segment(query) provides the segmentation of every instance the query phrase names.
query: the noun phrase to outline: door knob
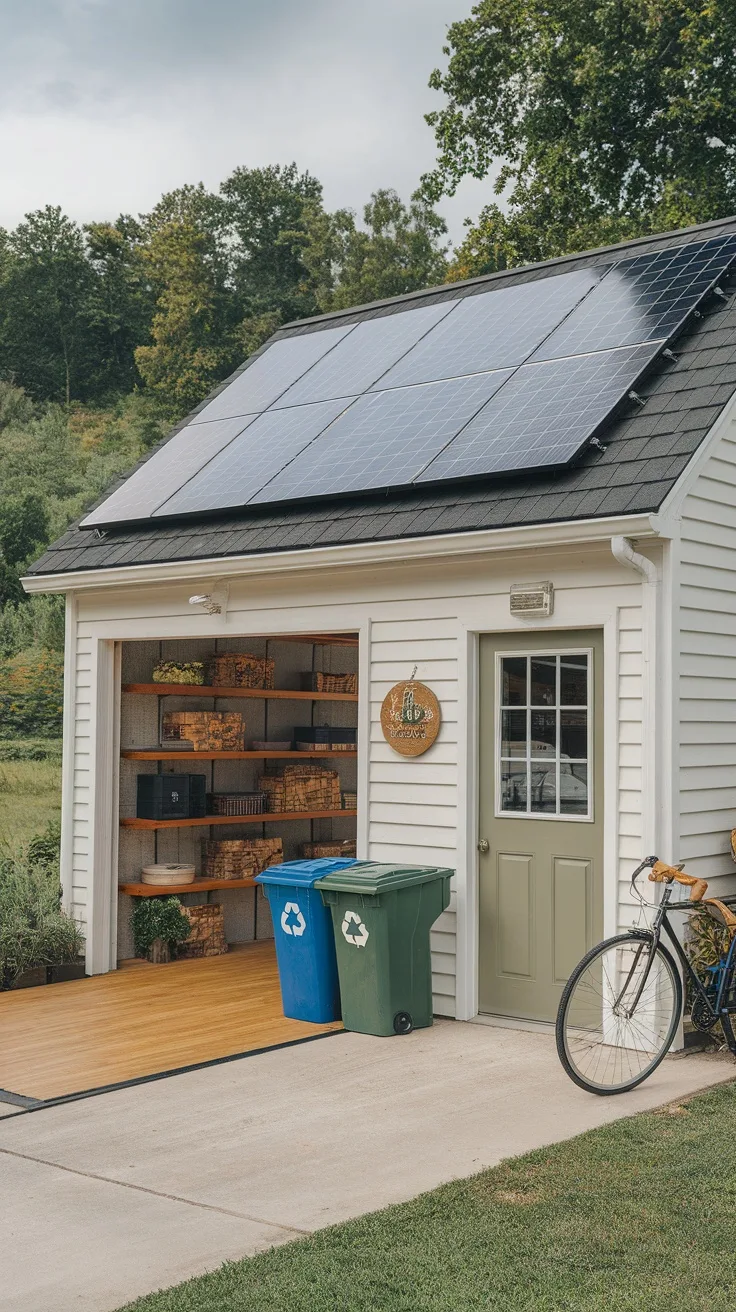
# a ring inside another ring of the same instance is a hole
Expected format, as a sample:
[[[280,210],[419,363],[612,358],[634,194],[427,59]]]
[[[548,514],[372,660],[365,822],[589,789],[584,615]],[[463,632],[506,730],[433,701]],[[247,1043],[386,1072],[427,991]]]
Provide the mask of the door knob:
[[[478,841],[477,846],[479,853],[483,854],[487,854],[490,849],[490,845],[487,839],[483,838]]]

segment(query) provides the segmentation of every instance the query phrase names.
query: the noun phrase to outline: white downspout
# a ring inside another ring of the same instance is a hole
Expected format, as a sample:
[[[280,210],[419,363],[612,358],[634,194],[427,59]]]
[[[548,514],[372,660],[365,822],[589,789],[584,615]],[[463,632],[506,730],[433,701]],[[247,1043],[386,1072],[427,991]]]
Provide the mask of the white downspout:
[[[641,791],[642,855],[659,854],[662,837],[662,808],[663,800],[658,759],[658,747],[662,722],[659,707],[662,681],[658,676],[658,636],[660,624],[660,571],[655,563],[635,550],[631,540],[623,536],[614,536],[611,540],[612,554],[619,563],[637,571],[642,577],[642,787]],[[662,853],[665,860],[671,859],[667,853]]]

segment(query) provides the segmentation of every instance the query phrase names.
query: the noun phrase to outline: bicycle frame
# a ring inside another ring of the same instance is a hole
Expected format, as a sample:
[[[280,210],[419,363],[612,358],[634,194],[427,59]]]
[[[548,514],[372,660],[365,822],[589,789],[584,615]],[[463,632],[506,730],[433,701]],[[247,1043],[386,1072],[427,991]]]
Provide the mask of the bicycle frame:
[[[645,986],[664,930],[685,977],[707,1008],[712,1009],[717,1019],[724,1012],[735,1011],[736,1007],[725,1007],[724,1001],[732,985],[736,952],[736,934],[731,940],[720,978],[715,1003],[708,994],[707,988],[693,967],[683,947],[668,918],[671,911],[691,912],[694,904],[687,902],[671,903],[671,886],[664,889],[651,929],[635,929],[631,931],[635,937],[641,938],[642,944],[649,943],[649,958],[635,998],[629,1009],[634,1011]],[[632,885],[641,871],[652,863],[649,857],[633,874]],[[627,984],[638,964],[638,954],[620,995],[624,995]],[[686,989],[683,994],[683,1009],[687,993]]]

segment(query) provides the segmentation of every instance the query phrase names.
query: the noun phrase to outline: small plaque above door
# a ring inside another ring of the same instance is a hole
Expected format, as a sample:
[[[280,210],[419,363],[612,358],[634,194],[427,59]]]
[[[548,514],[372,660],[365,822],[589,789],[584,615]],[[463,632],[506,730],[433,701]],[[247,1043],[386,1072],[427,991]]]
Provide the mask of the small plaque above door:
[[[395,752],[408,757],[415,757],[424,753],[435,741],[439,732],[441,721],[440,705],[434,693],[425,685],[413,679],[395,684],[383,701],[380,719],[384,737]]]

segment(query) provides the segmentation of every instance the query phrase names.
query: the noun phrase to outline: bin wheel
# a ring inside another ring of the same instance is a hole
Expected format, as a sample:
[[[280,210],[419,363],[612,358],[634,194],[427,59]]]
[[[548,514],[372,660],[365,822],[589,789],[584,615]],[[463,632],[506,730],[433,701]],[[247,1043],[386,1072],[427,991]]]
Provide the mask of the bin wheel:
[[[404,1011],[399,1011],[395,1016],[393,1020],[393,1025],[394,1031],[398,1034],[407,1034],[411,1032],[413,1028],[413,1020],[411,1014]]]

